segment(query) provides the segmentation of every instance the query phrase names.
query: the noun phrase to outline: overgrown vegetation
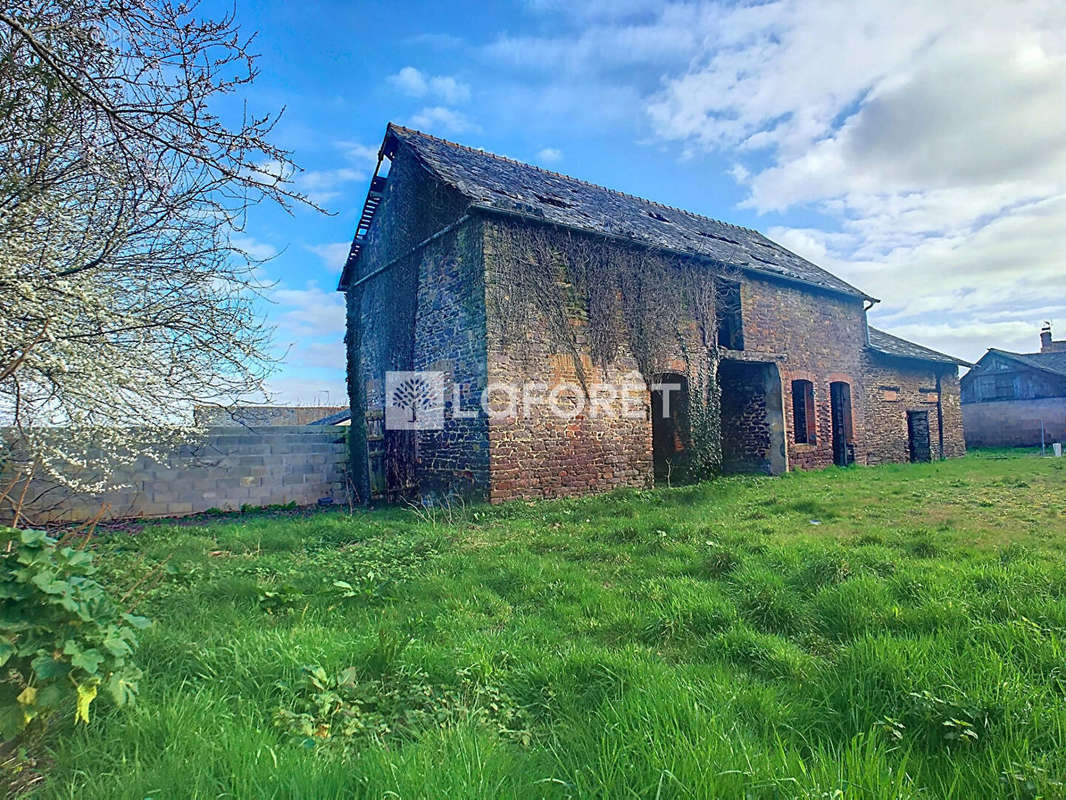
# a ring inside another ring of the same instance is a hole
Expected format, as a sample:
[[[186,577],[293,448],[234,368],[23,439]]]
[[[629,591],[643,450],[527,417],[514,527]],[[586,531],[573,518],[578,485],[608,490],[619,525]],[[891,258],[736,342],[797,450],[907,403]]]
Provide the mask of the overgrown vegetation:
[[[53,731],[54,760],[40,798],[333,797],[1060,798],[1066,773],[1066,472],[1061,461],[986,453],[951,462],[719,480],[687,488],[541,503],[468,508],[449,519],[396,510],[275,520],[261,518],[115,534],[97,545],[105,579],[129,581],[169,560],[176,569],[148,589],[142,611],[158,623],[142,633],[137,658],[146,675],[134,708],[101,708],[92,725]]]
[[[140,671],[128,660],[136,644],[135,630],[146,628],[148,619],[119,610],[101,585],[91,577],[95,571],[92,554],[84,549],[62,545],[42,531],[0,529],[0,542],[7,546],[0,567],[0,667],[4,668],[0,688],[0,738],[7,742],[33,724],[44,725],[52,714],[61,713],[88,724],[91,706],[101,689],[121,708],[134,698]]]
[[[726,282],[737,277],[736,270],[723,264],[715,270],[705,263],[634,245],[625,245],[598,237],[530,223],[499,223],[494,227],[493,246],[496,255],[487,278],[486,300],[503,348],[520,352],[529,342],[529,331],[540,331],[545,338],[535,345],[549,345],[553,352],[570,355],[579,385],[588,393],[590,381],[588,367],[618,367],[620,357],[630,358],[644,382],[651,386],[665,373],[673,373],[672,363],[680,359],[689,390],[687,461],[679,472],[697,478],[712,476],[721,467],[721,407],[716,375],[718,359],[717,310]]]

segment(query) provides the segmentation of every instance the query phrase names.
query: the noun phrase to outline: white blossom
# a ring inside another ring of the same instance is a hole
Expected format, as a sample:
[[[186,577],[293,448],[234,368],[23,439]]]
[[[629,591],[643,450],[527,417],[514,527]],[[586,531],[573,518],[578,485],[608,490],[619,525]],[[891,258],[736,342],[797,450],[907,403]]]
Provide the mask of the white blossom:
[[[241,227],[247,207],[262,200],[306,202],[289,188],[287,177],[296,170],[286,154],[267,141],[275,118],[254,116],[230,128],[214,114],[216,98],[239,90],[255,77],[254,62],[230,17],[216,22],[194,17],[195,10],[157,0],[67,0],[59,3],[17,0],[0,10],[0,425],[8,426],[0,444],[0,469],[6,477],[30,467],[70,490],[96,492],[109,487],[112,468],[144,458],[156,459],[193,434],[188,413],[193,401],[227,405],[258,390],[272,365],[266,355],[270,334],[258,311],[256,263],[229,241]],[[255,167],[269,161],[281,167],[267,174]]]

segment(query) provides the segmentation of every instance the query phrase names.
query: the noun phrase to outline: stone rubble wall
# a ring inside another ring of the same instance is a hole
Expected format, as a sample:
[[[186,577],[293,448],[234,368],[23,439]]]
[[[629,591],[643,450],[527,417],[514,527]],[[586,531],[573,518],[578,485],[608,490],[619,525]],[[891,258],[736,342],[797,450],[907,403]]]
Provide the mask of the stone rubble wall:
[[[946,366],[947,373],[941,373],[941,388],[940,397],[944,422],[944,453],[940,453],[937,411],[936,372],[934,365],[895,359],[868,356],[864,364],[863,379],[867,412],[867,432],[864,449],[867,464],[907,462],[909,458],[907,411],[928,411],[931,455],[933,459],[959,457],[965,455],[959,383],[956,370]]]

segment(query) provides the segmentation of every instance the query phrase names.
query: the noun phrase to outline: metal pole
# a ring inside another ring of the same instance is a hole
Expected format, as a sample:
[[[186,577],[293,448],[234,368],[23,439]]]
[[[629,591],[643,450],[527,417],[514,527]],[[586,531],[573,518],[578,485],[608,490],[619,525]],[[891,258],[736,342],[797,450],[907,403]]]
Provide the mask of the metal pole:
[[[1042,457],[1046,456],[1045,433],[1045,425],[1043,420],[1041,420],[1041,451]]]

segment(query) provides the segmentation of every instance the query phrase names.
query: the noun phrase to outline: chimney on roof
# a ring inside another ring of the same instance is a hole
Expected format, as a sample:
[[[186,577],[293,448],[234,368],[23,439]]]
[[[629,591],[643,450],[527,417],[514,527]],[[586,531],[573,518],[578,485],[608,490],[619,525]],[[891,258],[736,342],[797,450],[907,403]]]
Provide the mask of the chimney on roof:
[[[1053,341],[1050,322],[1045,322],[1040,332],[1041,348],[1040,353],[1053,353],[1066,352],[1066,340]]]

